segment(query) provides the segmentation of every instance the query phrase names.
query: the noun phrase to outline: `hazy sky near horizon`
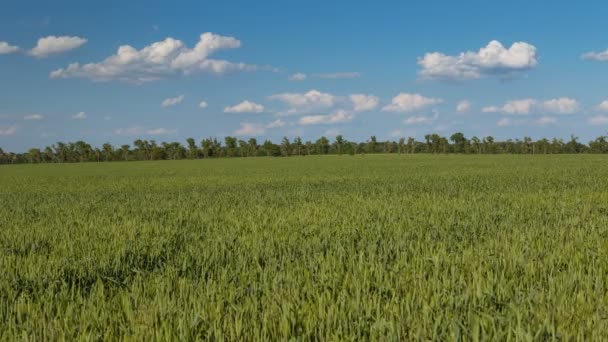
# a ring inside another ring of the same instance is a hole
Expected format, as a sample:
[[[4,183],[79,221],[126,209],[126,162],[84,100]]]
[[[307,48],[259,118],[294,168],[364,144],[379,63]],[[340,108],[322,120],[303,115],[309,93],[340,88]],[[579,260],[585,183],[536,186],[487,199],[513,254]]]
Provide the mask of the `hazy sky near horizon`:
[[[233,135],[278,141],[283,136],[311,139],[341,134],[348,139],[363,141],[373,134],[381,140],[412,136],[421,139],[427,132],[448,135],[461,130],[468,137],[493,135],[496,139],[557,137],[567,139],[573,133],[584,142],[608,132],[608,36],[605,30],[608,7],[606,1],[316,1],[58,1],[4,0],[0,12],[0,148],[17,152],[62,141],[84,140],[98,146],[106,142],[118,145],[140,138],[169,141]]]

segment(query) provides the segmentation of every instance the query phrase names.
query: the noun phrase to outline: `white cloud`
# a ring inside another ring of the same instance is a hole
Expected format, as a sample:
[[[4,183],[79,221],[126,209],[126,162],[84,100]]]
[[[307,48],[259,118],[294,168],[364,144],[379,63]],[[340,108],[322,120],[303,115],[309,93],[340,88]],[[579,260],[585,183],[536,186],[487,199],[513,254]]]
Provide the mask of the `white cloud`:
[[[368,111],[373,110],[377,107],[379,103],[379,99],[377,96],[364,94],[354,94],[350,95],[350,99],[353,105],[356,112]]]
[[[229,107],[224,108],[224,113],[260,113],[264,111],[264,106],[253,102],[248,101],[244,101],[236,105]]]
[[[459,113],[465,113],[470,111],[472,107],[472,105],[470,101],[466,100],[462,100],[460,101],[459,101],[456,107],[456,111]]]
[[[71,115],[72,119],[79,120],[86,119],[87,117],[85,112],[78,112],[78,113]]]
[[[608,112],[608,100],[604,100],[595,108],[600,111]]]
[[[277,128],[282,127],[286,125],[286,122],[282,120],[278,119],[270,123],[265,127],[270,128]]]
[[[6,127],[0,126],[0,136],[10,136],[16,133],[18,128],[17,126],[13,125],[14,126],[10,126]]]
[[[299,125],[306,125],[329,124],[336,124],[346,122],[351,120],[355,117],[352,114],[344,110],[338,110],[332,114],[326,115],[310,115],[301,117],[299,121]]]
[[[303,73],[296,73],[289,76],[289,80],[292,81],[303,81],[307,79],[307,75]]]
[[[108,121],[112,119],[110,116],[104,116],[104,120]]]
[[[198,106],[200,109],[204,109],[208,107],[208,103],[205,101],[201,101]]]
[[[513,120],[509,118],[501,118],[497,123],[497,125],[502,127],[511,125],[513,124]]]
[[[560,97],[562,98],[549,99],[542,102],[532,98],[508,101],[501,106],[490,106],[482,108],[482,112],[487,113],[499,113],[517,115],[527,115],[535,111],[538,112],[554,114],[570,114],[578,112],[581,108],[580,103],[574,99],[566,97]]]
[[[289,93],[277,94],[269,96],[269,99],[273,100],[277,100],[285,103],[289,105],[294,108],[311,108],[330,107],[334,105],[335,98],[333,95],[321,92],[313,89],[306,93]]]
[[[404,120],[403,123],[407,125],[427,124],[431,123],[435,120],[434,119],[426,116],[413,116]]]
[[[434,79],[471,80],[488,76],[497,75],[501,76],[508,75],[514,72],[530,69],[534,67],[538,64],[538,59],[536,47],[525,42],[519,42],[513,43],[511,47],[507,49],[498,41],[494,40],[489,42],[487,46],[480,49],[476,52],[471,51],[463,52],[458,55],[451,56],[438,52],[427,53],[422,57],[418,59],[418,64],[422,69],[419,73],[423,78]]]
[[[542,126],[547,125],[553,124],[557,123],[557,119],[554,117],[546,116],[542,116],[542,117],[535,121],[535,123]]]
[[[27,115],[22,119],[27,120],[35,121],[42,120],[44,119],[44,116],[40,114],[30,114],[32,115]]]
[[[418,94],[401,93],[394,97],[390,105],[386,106],[381,110],[391,112],[410,112],[418,110],[428,106],[438,104],[443,102],[443,99],[433,98],[428,98]]]
[[[544,110],[550,113],[559,114],[571,114],[579,111],[581,107],[578,101],[574,99],[566,97],[562,97],[560,98],[552,99],[544,101],[542,105]]]
[[[262,124],[257,123],[253,123],[245,122],[243,124],[242,122],[240,128],[233,133],[237,136],[260,136],[265,134],[266,130],[266,126]]]
[[[38,57],[46,57],[50,55],[57,54],[72,50],[78,48],[86,43],[87,39],[79,37],[59,36],[61,37],[53,36],[47,36],[49,37],[40,38],[37,43],[37,44],[33,49],[29,51],[29,54]]]
[[[586,60],[601,61],[601,62],[606,61],[608,61],[608,48],[607,50],[600,52],[589,52],[582,55],[581,57]]]
[[[185,96],[183,95],[179,95],[179,96],[171,98],[168,98],[162,101],[161,106],[163,107],[167,107],[174,106],[179,104],[184,100]]]
[[[98,63],[90,63],[82,65],[78,63],[71,64],[66,68],[55,70],[49,75],[53,78],[65,78],[82,77],[100,81],[119,80],[134,83],[142,83],[156,80],[175,74],[189,74],[197,72],[205,72],[220,74],[231,71],[244,70],[254,70],[258,67],[241,63],[234,63],[224,60],[209,58],[215,53],[221,50],[240,48],[241,42],[233,37],[223,36],[207,32],[200,35],[200,41],[192,48],[187,48],[182,41],[170,38],[157,42],[138,50],[131,46],[127,45],[120,46],[115,54]]]
[[[597,115],[599,116],[595,116],[588,119],[588,121],[590,124],[599,126],[608,125],[608,116],[604,115]]]
[[[0,55],[5,54],[9,54],[18,52],[20,50],[19,47],[10,45],[9,43],[2,41],[0,41]]]
[[[340,72],[336,73],[325,73],[316,75],[320,78],[325,79],[349,79],[358,78],[362,75],[361,74],[360,72]]]
[[[537,101],[533,99],[523,99],[519,100],[514,100],[506,102],[503,106],[499,107],[495,106],[484,107],[481,112],[488,113],[496,113],[498,112],[507,114],[520,115],[526,115],[530,113],[533,108],[537,103]]]
[[[177,131],[176,129],[158,128],[154,129],[151,129],[146,131],[146,134],[149,135],[171,135],[176,133]]]
[[[151,129],[147,129],[139,126],[135,126],[130,128],[120,128],[115,130],[115,135],[128,136],[139,136],[148,135],[152,136],[167,135],[172,135],[178,132],[176,129],[159,128]]]

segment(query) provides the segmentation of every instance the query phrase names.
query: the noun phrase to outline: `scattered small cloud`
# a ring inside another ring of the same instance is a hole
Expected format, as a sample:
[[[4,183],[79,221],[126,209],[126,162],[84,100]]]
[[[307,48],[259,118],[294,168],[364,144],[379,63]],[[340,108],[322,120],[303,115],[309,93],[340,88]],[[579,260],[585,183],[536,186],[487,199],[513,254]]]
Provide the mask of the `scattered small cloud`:
[[[331,124],[336,124],[351,121],[354,117],[352,114],[344,110],[338,110],[333,113],[328,115],[310,115],[301,117],[298,123],[301,125],[308,125]]]
[[[225,107],[224,112],[225,113],[260,113],[264,111],[264,106],[256,103],[252,102],[246,100],[238,104],[233,106]]]
[[[600,103],[600,104],[596,106],[596,109],[599,111],[608,112],[608,100],[605,100]]]
[[[266,130],[266,126],[262,124],[256,123],[244,122],[243,124],[242,122],[240,128],[233,133],[237,136],[261,136],[265,134]]]
[[[79,112],[77,113],[72,115],[71,118],[75,120],[82,120],[87,118],[87,116],[85,112]]]
[[[335,96],[328,93],[324,93],[314,89],[304,93],[282,93],[269,96],[269,100],[276,100],[285,103],[292,108],[281,114],[285,115],[290,115],[297,114],[303,111],[308,111],[332,107],[336,100]]]
[[[604,115],[597,115],[599,116],[594,116],[589,118],[588,121],[591,125],[598,126],[608,125],[608,116]]]
[[[20,51],[20,48],[16,46],[10,45],[9,43],[2,41],[0,41],[0,55],[5,54],[10,54],[15,53]]]
[[[116,135],[133,137],[131,136],[142,136],[146,135],[150,136],[154,136],[173,135],[177,133],[177,129],[157,128],[151,129],[147,129],[143,127],[137,126],[127,128],[119,128],[114,131]]]
[[[50,56],[51,55],[58,54],[72,50],[76,49],[87,43],[87,39],[79,37],[61,36],[60,37],[54,36],[47,36],[39,39],[36,46],[28,52],[30,55],[41,58]]]
[[[44,118],[44,116],[40,114],[33,114],[29,115],[25,115],[23,119],[25,120],[32,121],[36,121],[43,120]]]
[[[557,114],[572,114],[578,112],[581,108],[580,103],[576,100],[571,98],[565,97],[551,99],[543,102],[542,107],[546,112]]]
[[[282,120],[278,119],[270,123],[265,127],[270,128],[277,128],[282,127],[286,125],[286,122]]]
[[[384,107],[381,111],[392,112],[400,112],[404,113],[416,111],[428,106],[438,104],[443,102],[443,100],[438,98],[428,98],[418,94],[400,93],[399,95],[395,96],[392,100],[391,104]]]
[[[357,112],[368,111],[376,109],[379,103],[379,99],[377,96],[366,94],[354,94],[350,95],[350,99],[354,107],[354,111]]]
[[[201,101],[198,106],[201,109],[206,109],[208,107],[208,103],[205,101]]]
[[[585,60],[598,61],[603,62],[608,61],[608,48],[607,50],[599,52],[589,52],[585,53],[580,57]]]
[[[456,110],[459,113],[466,113],[470,111],[472,107],[472,103],[470,101],[466,100],[462,100],[457,103]]]
[[[542,117],[535,121],[535,124],[543,126],[547,125],[556,124],[557,122],[557,118],[548,116],[542,116]]]
[[[297,72],[299,73],[295,73],[291,75],[290,75],[288,79],[291,81],[303,81],[307,79],[307,75],[303,73]]]
[[[423,79],[469,80],[473,80],[491,76],[507,76],[514,73],[534,68],[538,63],[537,47],[525,42],[518,42],[514,43],[508,48],[504,47],[499,41],[493,40],[476,52],[472,51],[463,52],[457,55],[449,55],[439,52],[427,53],[418,59],[418,65],[422,68],[419,73]]]
[[[510,126],[516,126],[526,124],[529,122],[527,119],[515,119],[511,117],[507,118],[503,118],[498,121],[497,122],[497,126],[503,127]]]
[[[482,112],[487,113],[499,113],[515,115],[528,115],[534,111],[538,112],[554,114],[572,114],[580,111],[581,107],[580,103],[574,99],[566,97],[562,97],[541,101],[532,98],[508,101],[501,106],[490,106],[482,108]]]
[[[111,116],[104,116],[104,120],[108,121],[112,119]]]
[[[12,125],[14,126],[0,126],[0,136],[9,136],[13,135],[17,132],[18,128],[16,125]]]
[[[179,95],[179,96],[171,98],[168,98],[162,101],[161,106],[164,107],[169,107],[174,106],[180,104],[184,100],[185,96],[183,95]]]

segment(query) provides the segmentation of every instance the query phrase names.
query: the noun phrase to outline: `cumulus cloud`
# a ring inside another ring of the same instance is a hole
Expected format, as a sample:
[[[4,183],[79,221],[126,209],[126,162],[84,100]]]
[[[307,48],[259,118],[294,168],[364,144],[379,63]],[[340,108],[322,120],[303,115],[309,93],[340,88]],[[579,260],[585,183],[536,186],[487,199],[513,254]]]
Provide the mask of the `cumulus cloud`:
[[[351,121],[354,117],[352,114],[344,110],[338,110],[333,113],[328,115],[310,115],[301,117],[298,123],[301,125],[308,125],[331,124],[336,124]]]
[[[290,81],[303,81],[307,79],[307,75],[303,73],[297,73],[290,75],[289,78]]]
[[[72,115],[71,118],[75,120],[82,120],[87,118],[86,113],[84,112],[79,112],[77,113]]]
[[[538,57],[536,47],[525,42],[518,42],[514,43],[508,48],[504,47],[499,41],[494,40],[489,42],[487,46],[480,49],[476,52],[472,51],[463,52],[458,55],[449,55],[439,52],[427,53],[418,59],[418,64],[422,69],[418,72],[423,78],[434,79],[471,80],[494,75],[504,76],[519,71],[527,70],[535,67],[538,63]]]
[[[204,109],[208,107],[208,103],[205,101],[201,101],[198,106],[200,109]]]
[[[167,38],[162,41],[156,42],[139,50],[129,45],[120,46],[115,54],[98,63],[90,63],[82,65],[78,63],[71,64],[67,67],[53,71],[50,75],[53,78],[64,78],[83,77],[98,81],[119,80],[134,83],[142,83],[157,80],[174,74],[191,74],[197,72],[205,72],[220,74],[231,71],[246,70],[254,70],[258,67],[241,63],[235,63],[224,60],[209,58],[215,53],[221,50],[240,48],[241,43],[238,39],[208,32],[200,35],[200,41],[192,48],[187,48],[182,41],[172,38]]]
[[[18,127],[14,125],[12,126],[0,126],[0,136],[9,136],[14,135],[17,131]]]
[[[264,106],[256,103],[252,102],[246,100],[238,104],[233,106],[225,107],[224,112],[225,113],[260,113],[264,111]]]
[[[350,95],[350,99],[356,112],[368,111],[373,110],[377,107],[379,103],[379,99],[377,96],[365,94],[354,94]]]
[[[270,128],[275,128],[282,127],[286,125],[286,122],[282,120],[278,119],[270,123],[265,127]]]
[[[472,107],[472,105],[470,101],[466,100],[462,100],[460,101],[459,101],[456,107],[456,111],[459,113],[465,113],[470,111]]]
[[[243,124],[242,122],[240,128],[233,133],[237,136],[260,136],[265,134],[266,130],[266,126],[262,124],[257,123],[253,123],[245,122]]]
[[[565,97],[546,100],[542,102],[535,99],[524,99],[508,101],[503,106],[490,106],[482,108],[482,112],[487,113],[499,113],[517,115],[527,115],[534,111],[539,112],[555,114],[572,114],[578,112],[581,107],[580,103],[574,99]]]
[[[44,116],[40,114],[30,114],[32,115],[27,115],[23,118],[24,120],[33,121],[43,120],[44,118]]]
[[[179,96],[171,98],[168,98],[162,101],[161,106],[163,107],[167,107],[174,106],[179,104],[184,100],[185,96],[183,95],[179,95]]]
[[[562,98],[557,98],[544,101],[542,105],[542,109],[549,113],[560,114],[570,114],[580,111],[581,106],[577,100],[571,98],[565,97],[560,97]]]
[[[499,107],[495,106],[484,107],[481,112],[488,113],[499,113],[518,115],[526,115],[530,113],[535,105],[537,104],[537,100],[533,99],[523,99],[517,100],[507,101],[504,105]]]
[[[594,116],[588,119],[588,122],[592,125],[600,126],[607,125],[608,125],[608,116],[604,115],[597,115],[599,116]]]
[[[87,39],[79,37],[73,36],[74,37],[66,36],[47,36],[39,39],[36,46],[29,51],[30,55],[38,57],[46,57],[50,55],[57,54],[76,49],[83,45],[87,42]]]
[[[361,74],[360,72],[340,72],[336,73],[324,73],[316,75],[320,78],[325,79],[349,79],[358,78],[362,75]]]
[[[19,47],[10,45],[9,43],[2,41],[0,41],[0,55],[4,54],[8,54],[15,53],[19,51],[20,51]]]
[[[608,61],[608,48],[607,50],[600,52],[589,52],[582,55],[582,59],[596,61],[605,62],[603,61]]]
[[[595,108],[600,111],[608,112],[608,100],[604,100]]]
[[[502,127],[511,125],[513,124],[513,120],[509,118],[501,118],[497,123],[497,125]]]
[[[313,89],[306,93],[287,93],[277,94],[269,96],[269,99],[273,100],[277,100],[282,102],[290,106],[294,109],[311,108],[323,108],[332,107],[334,104],[335,98],[333,95],[321,92]]]
[[[428,106],[438,104],[443,102],[443,99],[433,98],[428,98],[418,94],[401,93],[394,97],[390,105],[385,106],[382,110],[389,112],[410,112],[418,110]]]
[[[115,130],[115,135],[127,136],[131,137],[132,136],[141,136],[146,135],[153,136],[172,135],[178,132],[174,129],[160,128],[148,129],[138,126],[128,128],[120,128]]]

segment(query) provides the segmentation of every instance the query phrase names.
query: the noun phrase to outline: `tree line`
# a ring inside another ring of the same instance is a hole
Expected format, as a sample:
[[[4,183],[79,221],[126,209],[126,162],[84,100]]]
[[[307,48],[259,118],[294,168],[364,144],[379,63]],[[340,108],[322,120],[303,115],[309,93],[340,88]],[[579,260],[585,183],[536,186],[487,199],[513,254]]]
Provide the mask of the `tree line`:
[[[542,139],[534,141],[529,137],[513,140],[497,141],[491,136],[481,138],[475,137],[469,139],[462,133],[454,133],[449,138],[434,134],[427,134],[424,141],[418,141],[413,138],[402,138],[397,141],[378,141],[374,135],[364,142],[349,141],[341,135],[336,136],[332,142],[327,137],[321,137],[315,141],[304,141],[298,137],[292,140],[285,136],[278,145],[267,139],[261,145],[254,137],[246,141],[230,136],[225,137],[223,141],[213,138],[203,139],[198,145],[194,138],[188,138],[185,145],[179,142],[166,142],[158,143],[154,140],[135,140],[132,146],[127,144],[116,147],[107,142],[100,147],[94,147],[83,141],[66,143],[60,142],[44,148],[32,148],[26,153],[4,152],[0,147],[0,164],[33,163],[98,162],[121,161],[165,160],[235,157],[275,156],[307,156],[305,155],[394,153],[405,154],[424,153],[445,154],[449,153],[466,154],[559,154],[608,153],[608,136],[601,136],[585,144],[579,142],[577,137],[573,136],[566,142],[561,139]]]

